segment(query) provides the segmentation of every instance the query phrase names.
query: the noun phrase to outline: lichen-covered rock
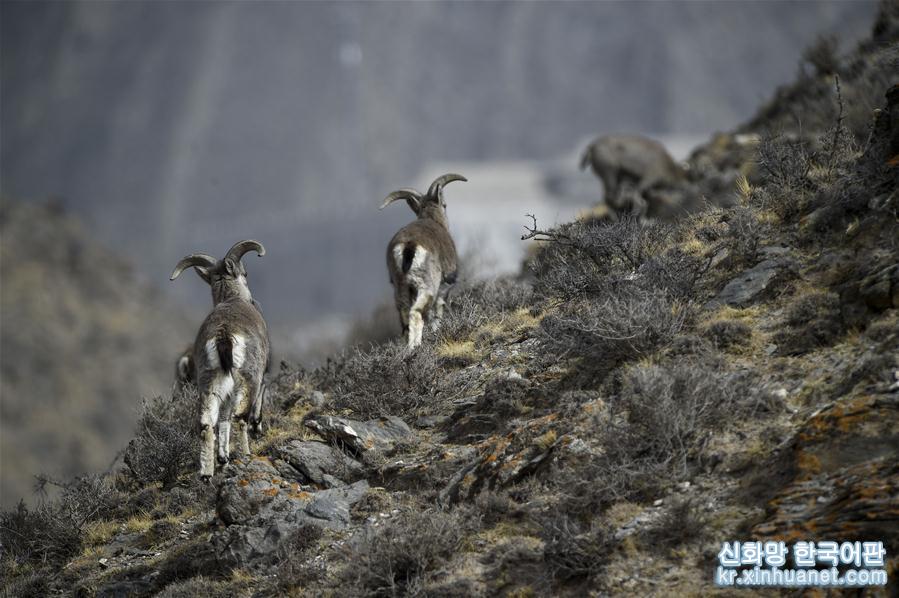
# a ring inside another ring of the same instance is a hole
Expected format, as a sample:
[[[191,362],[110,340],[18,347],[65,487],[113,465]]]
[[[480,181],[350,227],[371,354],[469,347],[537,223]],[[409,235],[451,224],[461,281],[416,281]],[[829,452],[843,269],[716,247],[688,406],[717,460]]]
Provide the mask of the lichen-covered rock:
[[[337,488],[319,491],[282,479],[274,465],[263,456],[246,461],[236,461],[226,466],[219,481],[216,512],[225,527],[213,533],[211,540],[219,564],[225,567],[267,565],[289,536],[291,531],[302,525],[311,525],[334,529],[343,529],[351,523],[350,509],[362,496],[369,487],[365,479]]]
[[[267,459],[259,457],[246,462],[235,462],[226,467],[223,478],[220,483],[216,507],[217,516],[227,525],[244,525],[263,527],[273,521],[285,521],[292,524],[308,523],[340,530],[349,523],[349,508],[358,500],[368,487],[368,483],[363,479],[351,485],[320,491],[281,479],[276,469]]]
[[[415,456],[389,462],[380,468],[379,472],[381,481],[385,486],[395,490],[405,490],[429,488],[443,480],[449,479],[453,474],[477,456],[478,452],[476,448],[466,445],[440,445],[421,452]]]
[[[398,417],[390,416],[364,422],[355,421],[347,418],[331,416],[313,416],[306,420],[305,425],[314,431],[326,440],[347,448],[352,453],[360,455],[370,450],[386,450],[392,447],[398,442],[412,437],[413,433],[405,422]]]
[[[332,446],[319,442],[301,441],[295,440],[285,445],[277,448],[275,452],[292,467],[303,474],[309,482],[329,488],[339,486],[361,479],[364,475],[362,464]]]
[[[548,463],[558,445],[570,442],[571,438],[566,436],[558,437],[553,427],[558,418],[556,413],[531,420],[504,436],[494,436],[479,444],[477,456],[466,463],[454,474],[440,492],[439,497],[442,503],[449,504],[476,496],[482,490],[503,487],[516,482],[533,473],[540,467]]]
[[[768,517],[754,528],[754,535],[791,540],[826,539],[853,540],[872,538],[883,540],[893,555],[899,546],[899,530],[895,523],[899,517],[899,398],[896,394],[838,399],[812,415],[803,425],[796,436],[788,467],[794,472],[793,481],[780,490],[768,504]]]

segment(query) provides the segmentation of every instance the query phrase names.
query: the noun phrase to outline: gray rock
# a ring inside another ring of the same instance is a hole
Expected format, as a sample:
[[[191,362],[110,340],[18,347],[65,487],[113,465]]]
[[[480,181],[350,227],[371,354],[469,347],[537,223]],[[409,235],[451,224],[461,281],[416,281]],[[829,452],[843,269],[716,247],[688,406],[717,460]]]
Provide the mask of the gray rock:
[[[288,444],[277,448],[276,453],[291,466],[300,472],[311,482],[328,487],[342,486],[347,482],[353,482],[363,477],[363,466],[357,461],[347,456],[342,452],[329,445],[319,442],[302,441],[294,440]]]
[[[269,522],[281,520],[297,523],[313,518],[317,524],[340,529],[350,521],[342,515],[358,500],[368,487],[368,483],[363,479],[351,485],[317,492],[306,491],[297,483],[290,484],[283,481],[273,466],[265,467],[234,466],[225,472],[227,477],[221,479],[215,512],[226,525],[263,526]],[[267,463],[262,460],[253,460],[257,462]]]
[[[368,482],[362,480],[351,485],[318,492],[315,492],[313,502],[304,508],[304,515],[323,521],[325,526],[332,527],[336,524],[348,525],[350,521],[350,507],[360,500],[369,488]]]
[[[352,452],[359,455],[369,450],[387,450],[399,441],[413,437],[413,433],[404,421],[394,416],[385,417],[365,422],[360,422],[341,417],[329,416],[315,416],[306,420],[305,425],[328,441],[334,442],[347,448]]]
[[[350,485],[316,492],[307,492],[297,483],[290,484],[281,479],[275,467],[265,459],[255,459],[248,463],[228,464],[220,481],[216,511],[226,527],[215,532],[211,540],[218,562],[224,566],[264,566],[272,563],[279,550],[297,527],[308,524],[338,530],[344,529],[351,523],[350,510],[369,488],[367,481],[360,480]]]
[[[415,420],[414,425],[418,428],[428,429],[429,428],[433,428],[446,422],[449,418],[448,416],[438,415],[433,415],[429,416],[421,416]]]
[[[744,307],[769,296],[772,291],[788,280],[795,277],[796,262],[789,257],[778,257],[765,260],[745,271],[728,283],[715,299],[711,303],[712,307],[723,304],[738,307]]]
[[[275,480],[280,480],[280,474],[269,461],[262,459],[252,459],[248,463],[238,462],[229,463],[224,469],[222,473],[223,478],[219,486],[216,504],[217,515],[228,525],[243,523],[256,515],[259,511],[263,503],[271,498]]]
[[[309,478],[289,463],[281,459],[275,458],[273,460],[273,464],[277,471],[285,480],[307,484],[310,482]]]
[[[320,408],[324,406],[326,402],[325,395],[320,391],[313,391],[309,398],[309,403],[315,408]]]
[[[283,521],[276,521],[265,527],[259,527],[235,525],[213,535],[212,543],[215,549],[219,564],[230,567],[244,567],[270,560],[287,540],[294,527]]]

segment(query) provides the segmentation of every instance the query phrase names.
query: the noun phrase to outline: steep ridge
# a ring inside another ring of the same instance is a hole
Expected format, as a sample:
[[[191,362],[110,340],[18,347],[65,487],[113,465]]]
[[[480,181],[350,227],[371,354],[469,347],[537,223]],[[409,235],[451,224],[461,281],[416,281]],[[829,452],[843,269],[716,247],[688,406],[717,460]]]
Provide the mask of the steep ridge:
[[[692,154],[691,171],[701,178],[732,182],[738,199],[731,208],[708,207],[673,223],[583,220],[545,231],[535,222],[529,235],[538,244],[521,278],[464,282],[452,296],[446,322],[411,356],[398,342],[349,348],[313,372],[284,363],[272,383],[269,427],[250,459],[231,461],[207,487],[197,483],[191,395],[149,403],[119,472],[70,482],[60,503],[2,514],[3,570],[10,595],[66,590],[79,595],[243,596],[288,595],[649,595],[733,593],[713,585],[718,550],[724,540],[884,540],[891,578],[897,571],[899,479],[899,220],[899,131],[896,83],[899,18],[894,3],[884,3],[872,39],[846,59],[810,53],[815,68],[784,90],[738,133],[760,139],[752,151],[733,134],[721,134]]]

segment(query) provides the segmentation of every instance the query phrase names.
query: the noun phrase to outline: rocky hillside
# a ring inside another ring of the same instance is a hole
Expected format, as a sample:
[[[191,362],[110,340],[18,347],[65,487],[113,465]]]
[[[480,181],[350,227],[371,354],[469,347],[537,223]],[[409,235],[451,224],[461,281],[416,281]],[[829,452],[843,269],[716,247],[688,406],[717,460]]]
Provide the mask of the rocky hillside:
[[[35,473],[61,477],[106,469],[131,436],[140,411],[140,398],[164,392],[171,381],[174,356],[181,344],[190,340],[185,318],[164,302],[160,294],[137,280],[126,261],[93,241],[76,220],[52,205],[25,204],[3,199],[0,205],[0,267],[3,273],[0,294],[0,498],[5,509],[13,506],[21,497],[31,498]]]
[[[892,579],[897,574],[899,479],[899,190],[899,98],[884,99],[898,71],[899,10],[885,2],[871,38],[845,61],[820,46],[807,55],[812,67],[739,130],[762,140],[751,151],[733,135],[721,135],[693,153],[690,170],[706,181],[736,181],[734,207],[705,207],[672,223],[587,220],[529,233],[538,246],[522,278],[460,284],[442,329],[411,356],[397,342],[349,349],[313,372],[284,363],[273,383],[268,430],[253,446],[254,458],[232,461],[206,486],[196,482],[193,396],[166,398],[148,404],[119,472],[69,482],[61,502],[3,513],[0,524],[7,595],[187,596],[350,595],[398,596],[727,594],[712,583],[721,541],[751,539],[884,540]]]

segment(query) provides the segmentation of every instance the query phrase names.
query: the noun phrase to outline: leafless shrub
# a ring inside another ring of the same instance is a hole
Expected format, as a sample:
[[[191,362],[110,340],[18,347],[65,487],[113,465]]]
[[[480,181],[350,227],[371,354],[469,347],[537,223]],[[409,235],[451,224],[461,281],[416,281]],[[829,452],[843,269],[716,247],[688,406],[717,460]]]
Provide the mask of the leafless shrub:
[[[71,512],[67,511],[62,503],[44,503],[31,510],[21,501],[16,509],[0,512],[0,540],[4,553],[14,556],[18,560],[34,563],[60,564],[81,550],[83,536],[82,529],[86,521],[76,520]]]
[[[845,330],[840,310],[840,297],[833,292],[817,292],[803,295],[787,309],[784,320],[784,325],[774,336],[772,340],[778,347],[778,353],[793,355],[803,354],[818,348],[831,345]]]
[[[483,325],[500,318],[504,315],[529,305],[532,295],[532,289],[529,283],[510,278],[499,278],[458,285],[450,293],[446,312],[441,322],[439,333],[441,337],[449,339],[460,339],[467,338],[471,332]]]
[[[624,374],[619,394],[610,401],[610,411],[593,424],[601,450],[562,464],[554,473],[555,483],[562,498],[562,510],[574,517],[585,516],[619,500],[650,500],[667,484],[690,473],[690,464],[698,460],[709,433],[737,415],[754,413],[771,407],[766,390],[756,388],[744,374],[726,371],[721,361],[703,359],[683,358],[661,365],[631,368]]]
[[[811,46],[804,50],[802,57],[803,62],[808,64],[814,69],[814,74],[819,76],[828,75],[832,75],[838,71],[840,64],[838,53],[839,47],[839,39],[834,35],[820,35]]]
[[[509,497],[507,493],[490,490],[484,490],[474,499],[474,505],[480,513],[484,527],[492,527],[501,521],[506,520],[517,514],[522,514],[517,504]]]
[[[425,343],[410,354],[403,345],[393,343],[367,349],[349,349],[335,359],[329,359],[324,366],[313,372],[313,379],[322,390],[332,393],[334,406],[339,409],[350,409],[357,417],[368,418],[389,415],[402,415],[410,413],[424,404],[437,393],[438,370],[436,357],[431,346]]]
[[[343,572],[343,579],[356,595],[385,596],[395,596],[404,595],[420,588],[425,576],[438,570],[446,561],[460,550],[464,538],[476,528],[479,523],[470,508],[460,507],[450,512],[433,510],[406,512],[376,528],[366,527],[360,538],[348,544],[343,555],[346,566]]]
[[[746,324],[738,320],[718,320],[710,324],[705,328],[704,335],[714,343],[717,348],[725,350],[747,344],[750,340],[752,335],[752,329]]]
[[[799,214],[809,194],[815,187],[809,175],[814,165],[813,158],[813,151],[808,141],[797,135],[775,134],[770,133],[763,136],[758,148],[758,163],[764,178],[763,188],[759,188],[753,195],[754,203],[763,209],[770,210],[785,220],[789,220]]]
[[[587,526],[570,518],[564,513],[553,511],[540,522],[542,539],[544,540],[544,561],[551,575],[555,580],[562,581],[595,576],[601,572],[616,544],[610,530],[600,525]]]
[[[618,436],[627,453],[649,457],[660,464],[670,465],[672,470],[682,475],[687,473],[687,461],[704,440],[704,435],[708,430],[720,426],[721,419],[739,413],[755,412],[759,407],[757,394],[743,376],[713,368],[707,363],[697,363],[687,360],[664,366],[634,367],[624,377],[621,395],[612,407],[620,410],[625,419]]]
[[[614,222],[575,222],[544,231],[537,228],[536,219],[522,239],[532,239],[545,243],[530,264],[537,278],[535,289],[540,297],[568,300],[587,295],[602,294],[621,280],[632,279],[635,273],[652,257],[660,255],[667,246],[674,231],[672,226],[662,223],[643,223],[635,218],[626,217]]]
[[[51,589],[49,583],[52,575],[47,570],[39,568],[24,567],[19,563],[15,563],[10,559],[0,558],[0,598],[12,598],[46,596],[51,595]]]
[[[760,240],[761,242],[761,225],[752,209],[740,206],[732,209],[728,223],[728,235],[727,244],[731,264],[735,266],[752,267],[758,262]],[[769,210],[771,206],[766,206]]]
[[[302,588],[322,578],[325,572],[323,563],[315,563],[310,561],[309,554],[319,543],[323,535],[321,527],[306,524],[297,528],[289,538],[279,547],[278,554],[277,575],[277,594],[287,593],[292,588]]]
[[[543,319],[541,326],[541,337],[550,354],[583,357],[585,367],[593,368],[593,374],[600,379],[619,364],[648,355],[671,341],[684,327],[692,316],[692,305],[669,299],[663,292],[645,292],[638,289],[626,289],[607,296],[602,300],[579,302]]]
[[[705,512],[696,500],[681,497],[674,500],[672,504],[652,526],[641,534],[648,542],[650,546],[657,548],[673,548],[677,546],[690,543],[700,539],[704,536],[706,521]]]
[[[184,396],[176,402],[160,396],[143,402],[143,413],[138,421],[136,437],[130,441],[125,453],[124,461],[128,472],[134,481],[142,485],[147,485],[160,481],[166,489],[175,484],[182,475],[196,469],[196,462],[199,452],[199,437],[196,428],[198,422],[197,413],[197,397],[194,393],[191,397]]]

